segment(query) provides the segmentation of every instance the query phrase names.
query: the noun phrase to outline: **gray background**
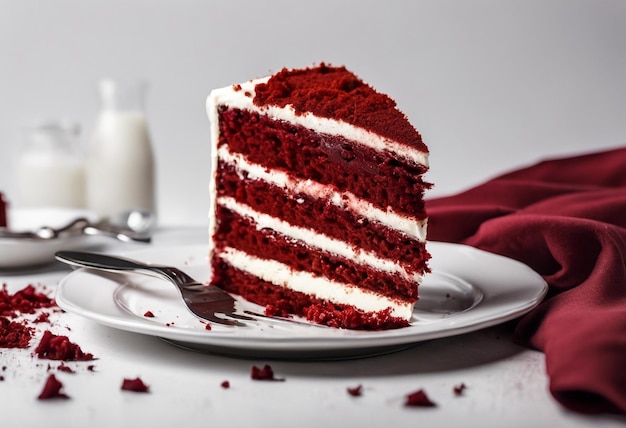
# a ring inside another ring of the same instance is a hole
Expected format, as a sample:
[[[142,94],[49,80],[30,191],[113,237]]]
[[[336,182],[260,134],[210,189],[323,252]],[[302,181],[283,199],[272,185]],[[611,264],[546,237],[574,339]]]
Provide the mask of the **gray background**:
[[[208,205],[209,125],[203,106],[210,89],[265,75],[286,66],[302,67],[323,61],[348,67],[374,87],[392,96],[422,134],[431,151],[431,171],[428,178],[437,184],[430,196],[453,193],[507,170],[541,159],[624,145],[626,141],[626,2],[619,0],[494,0],[348,1],[326,0],[304,1],[96,0],[18,1],[0,0],[0,188],[11,196],[16,184],[12,163],[22,139],[20,127],[38,120],[65,117],[79,121],[83,127],[82,144],[86,144],[99,108],[95,83],[102,77],[144,76],[150,83],[147,111],[158,164],[158,207],[162,224],[205,224]]]

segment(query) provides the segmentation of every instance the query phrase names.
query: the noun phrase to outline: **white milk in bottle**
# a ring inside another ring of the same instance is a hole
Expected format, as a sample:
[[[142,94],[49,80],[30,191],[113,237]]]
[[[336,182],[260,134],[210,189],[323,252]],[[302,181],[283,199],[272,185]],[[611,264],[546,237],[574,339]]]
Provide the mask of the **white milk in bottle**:
[[[137,210],[155,213],[154,155],[143,105],[145,93],[145,83],[138,81],[125,81],[103,80],[100,84],[102,107],[96,123],[86,164],[86,181],[87,207],[102,218],[110,218],[124,211]]]
[[[60,207],[83,208],[85,204],[84,175],[84,157],[75,143],[80,129],[77,124],[69,121],[53,121],[27,128],[27,141],[21,152],[16,164],[18,184],[18,205],[25,207]]]

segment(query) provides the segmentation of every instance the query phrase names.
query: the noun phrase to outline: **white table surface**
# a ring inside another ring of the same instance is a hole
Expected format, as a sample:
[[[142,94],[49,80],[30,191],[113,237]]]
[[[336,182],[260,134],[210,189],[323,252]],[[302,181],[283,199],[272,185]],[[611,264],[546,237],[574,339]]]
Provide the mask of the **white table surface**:
[[[33,339],[29,349],[0,349],[0,366],[5,380],[0,383],[0,411],[3,427],[127,427],[216,426],[232,427],[407,426],[553,427],[624,426],[626,418],[607,415],[585,416],[564,410],[549,394],[543,354],[514,344],[511,337],[514,322],[463,335],[421,343],[410,349],[378,357],[340,361],[307,362],[233,358],[183,350],[155,338],[109,328],[71,313],[62,313],[51,316],[52,323],[39,326],[65,336],[97,357],[94,372],[88,371],[84,363],[66,363],[77,371],[73,375],[54,370],[58,363],[32,357],[38,339]],[[0,279],[12,293],[31,283],[54,290],[57,282],[69,272],[60,264],[21,273],[0,273]],[[201,244],[206,242],[205,228],[160,228],[152,246]],[[40,401],[36,399],[51,372],[62,382],[70,400]],[[404,406],[405,395],[422,388],[438,406],[434,408],[409,408]],[[250,379],[251,366],[270,364],[277,377],[285,378],[285,382],[261,382]],[[151,388],[148,394],[121,391],[122,379],[139,377]],[[114,244],[107,249],[114,252],[146,247],[142,245]],[[363,396],[351,397],[346,388],[362,385]],[[455,396],[453,388],[463,382],[467,387],[463,396]],[[231,386],[226,390],[219,385],[227,379]]]

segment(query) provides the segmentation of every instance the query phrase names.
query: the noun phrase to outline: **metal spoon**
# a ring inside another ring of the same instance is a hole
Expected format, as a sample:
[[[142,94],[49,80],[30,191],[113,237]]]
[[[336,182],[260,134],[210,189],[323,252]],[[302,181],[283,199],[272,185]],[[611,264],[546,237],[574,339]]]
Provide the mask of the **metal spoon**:
[[[26,239],[35,240],[50,240],[62,237],[86,235],[95,236],[107,236],[125,242],[142,242],[147,243],[151,241],[151,236],[152,222],[143,222],[147,227],[138,227],[136,218],[144,218],[143,214],[134,215],[134,224],[135,230],[131,229],[131,225],[113,224],[109,222],[92,223],[86,218],[82,217],[78,218],[59,228],[53,228],[49,226],[44,226],[33,231],[12,231],[6,228],[0,228],[0,238]],[[133,217],[132,212],[128,212],[127,218]]]
[[[48,240],[57,238],[63,234],[71,234],[77,232],[82,233],[82,230],[89,225],[89,221],[86,218],[82,217],[72,221],[66,225],[59,228],[55,228],[48,226],[43,226],[33,231],[12,231],[6,228],[0,228],[0,237],[3,238],[28,239],[37,240]]]

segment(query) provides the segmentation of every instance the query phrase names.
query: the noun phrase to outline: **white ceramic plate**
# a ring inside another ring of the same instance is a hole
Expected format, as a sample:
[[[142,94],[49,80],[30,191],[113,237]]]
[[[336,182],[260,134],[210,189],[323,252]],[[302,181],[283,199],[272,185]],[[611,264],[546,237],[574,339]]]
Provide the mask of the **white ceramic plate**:
[[[101,244],[102,240],[98,237],[82,236],[74,236],[45,240],[36,240],[9,238],[0,238],[0,269],[19,269],[41,265],[54,261],[55,252],[66,249],[80,249]],[[23,209],[11,209],[8,213],[8,219],[10,230],[19,232],[26,231],[34,231],[40,227],[47,226],[56,228],[64,226],[76,218],[83,217],[93,220],[95,216],[89,211],[80,209],[62,208],[25,208]]]
[[[371,332],[343,330],[320,326],[268,321],[254,322],[245,327],[212,326],[211,330],[206,330],[206,324],[187,311],[175,287],[161,280],[139,275],[113,274],[100,275],[80,268],[67,276],[58,285],[56,299],[58,305],[65,310],[114,328],[162,338],[179,346],[197,350],[242,357],[298,359],[325,359],[350,358],[385,353],[412,346],[417,342],[465,333],[497,324],[520,316],[539,304],[548,289],[545,281],[523,263],[465,246],[445,243],[429,242],[428,247],[432,255],[431,266],[433,271],[419,288],[420,300],[416,306],[410,326],[401,329]],[[206,259],[207,247],[202,245],[168,248],[156,248],[124,254],[148,262],[176,265],[199,280],[208,280],[209,271]],[[243,308],[262,312],[261,308],[248,302],[238,301]],[[143,316],[148,311],[152,312],[154,317]]]

